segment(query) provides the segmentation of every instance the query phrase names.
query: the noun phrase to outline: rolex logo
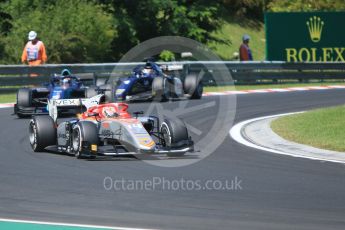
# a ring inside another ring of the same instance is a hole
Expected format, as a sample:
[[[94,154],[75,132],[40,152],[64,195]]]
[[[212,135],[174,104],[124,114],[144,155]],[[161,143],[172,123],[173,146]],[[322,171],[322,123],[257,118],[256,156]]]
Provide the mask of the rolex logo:
[[[309,31],[310,37],[313,42],[319,42],[321,38],[321,35],[324,23],[320,18],[321,17],[312,16],[314,17],[310,17],[308,21],[306,23],[307,26]]]

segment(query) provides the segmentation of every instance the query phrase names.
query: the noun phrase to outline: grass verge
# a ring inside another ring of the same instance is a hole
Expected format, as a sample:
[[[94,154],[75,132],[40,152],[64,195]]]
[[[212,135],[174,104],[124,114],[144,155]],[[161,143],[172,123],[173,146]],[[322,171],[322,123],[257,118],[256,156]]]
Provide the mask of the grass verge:
[[[230,39],[231,43],[230,45],[226,45],[222,44],[214,43],[209,44],[218,56],[224,60],[229,60],[233,58],[233,52],[239,52],[239,48],[242,42],[242,35],[246,34],[250,35],[251,39],[249,45],[251,49],[253,54],[254,60],[265,60],[265,36],[264,27],[263,23],[256,21],[252,21],[242,18],[240,22],[234,18],[230,18],[225,20],[223,25],[219,31],[215,32],[216,36],[223,39]]]
[[[341,106],[315,110],[300,114],[291,115],[276,119],[272,122],[271,127],[277,134],[286,139],[292,141],[299,143],[304,144],[323,149],[345,152],[345,134],[344,130],[345,124],[345,105],[342,106]]]
[[[5,94],[0,94],[0,103],[11,103],[15,102],[16,98],[16,93],[7,93]]]

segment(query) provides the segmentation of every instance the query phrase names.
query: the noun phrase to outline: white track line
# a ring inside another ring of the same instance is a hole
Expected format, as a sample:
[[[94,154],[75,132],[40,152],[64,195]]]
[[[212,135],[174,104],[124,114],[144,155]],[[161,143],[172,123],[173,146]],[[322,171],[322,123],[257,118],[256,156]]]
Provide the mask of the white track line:
[[[310,88],[308,87],[290,87],[292,88],[288,88],[292,91],[301,91],[310,90]]]
[[[343,85],[332,85],[327,87],[331,88],[340,89],[341,89],[345,88],[345,86]]]
[[[271,92],[288,92],[292,91],[292,90],[280,88],[275,88],[277,89],[270,89]]]
[[[330,162],[341,163],[343,164],[345,162],[334,160],[330,160],[322,158],[316,157],[297,155],[299,154],[290,153],[273,149],[257,145],[247,140],[243,137],[242,132],[243,128],[248,124],[253,122],[265,119],[277,117],[289,115],[300,113],[303,113],[301,112],[295,112],[293,113],[287,113],[268,116],[260,117],[240,122],[235,125],[230,129],[229,133],[230,135],[235,141],[248,147],[254,148],[260,150],[278,154],[282,155],[286,155],[294,157],[312,159],[310,160],[326,161]]]
[[[329,87],[325,86],[309,86],[306,88],[313,90],[320,90],[331,89]]]
[[[14,104],[12,103],[2,103],[4,104],[0,104],[0,108],[9,108],[14,106]]]
[[[56,222],[35,221],[26,220],[12,219],[0,218],[0,222],[7,222],[18,223],[37,224],[45,225],[62,226],[73,227],[92,228],[110,229],[117,230],[148,230],[150,229],[136,228],[119,227],[113,226],[107,226],[95,225],[77,224],[66,223]]]

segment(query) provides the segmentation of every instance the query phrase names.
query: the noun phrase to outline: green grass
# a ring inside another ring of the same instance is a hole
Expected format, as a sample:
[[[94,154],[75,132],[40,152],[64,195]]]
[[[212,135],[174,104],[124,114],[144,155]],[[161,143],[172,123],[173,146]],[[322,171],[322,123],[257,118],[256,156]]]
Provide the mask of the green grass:
[[[0,94],[0,103],[10,103],[15,102],[16,98],[16,93],[7,93],[5,94]]]
[[[306,113],[292,115],[280,118],[272,122],[271,127],[277,134],[284,138],[295,142],[312,146],[319,148],[344,152],[345,150],[345,134],[344,130],[345,124],[345,105],[342,106],[334,107],[306,112]]]
[[[223,38],[230,39],[231,45],[216,44],[214,43],[210,44],[215,53],[225,60],[229,60],[233,58],[233,52],[239,52],[239,47],[242,42],[242,36],[247,33],[251,38],[249,45],[251,49],[253,54],[254,60],[259,61],[265,60],[265,34],[264,27],[263,23],[256,22],[247,20],[240,22],[237,20],[231,19],[227,19],[222,27],[216,34],[219,38]]]

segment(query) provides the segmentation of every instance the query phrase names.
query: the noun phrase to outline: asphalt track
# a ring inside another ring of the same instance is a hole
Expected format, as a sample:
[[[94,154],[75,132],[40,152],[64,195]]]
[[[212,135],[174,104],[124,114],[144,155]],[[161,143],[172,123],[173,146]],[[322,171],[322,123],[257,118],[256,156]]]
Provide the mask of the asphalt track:
[[[60,222],[147,228],[176,229],[345,229],[345,165],[277,155],[249,148],[236,143],[228,136],[212,155],[192,165],[175,168],[157,167],[139,160],[127,159],[94,161],[78,160],[71,156],[49,153],[33,153],[28,143],[28,120],[19,120],[10,115],[13,109],[1,109],[0,114],[1,129],[0,150],[0,217]],[[255,117],[297,111],[342,104],[345,102],[345,90],[336,89],[301,92],[238,95],[235,123]],[[104,177],[149,180],[156,176],[170,180],[185,178],[192,180],[232,180],[236,177],[242,181],[240,190],[232,191],[226,190],[178,191],[157,189],[152,191],[108,191],[104,188],[103,183]],[[208,109],[200,113],[189,114],[188,122],[195,122],[202,131],[208,131],[207,123],[215,119],[214,109]],[[194,105],[207,102],[215,97],[207,97],[200,101],[192,101]],[[132,110],[145,108],[145,104],[131,105]],[[174,108],[174,102],[165,104]]]

